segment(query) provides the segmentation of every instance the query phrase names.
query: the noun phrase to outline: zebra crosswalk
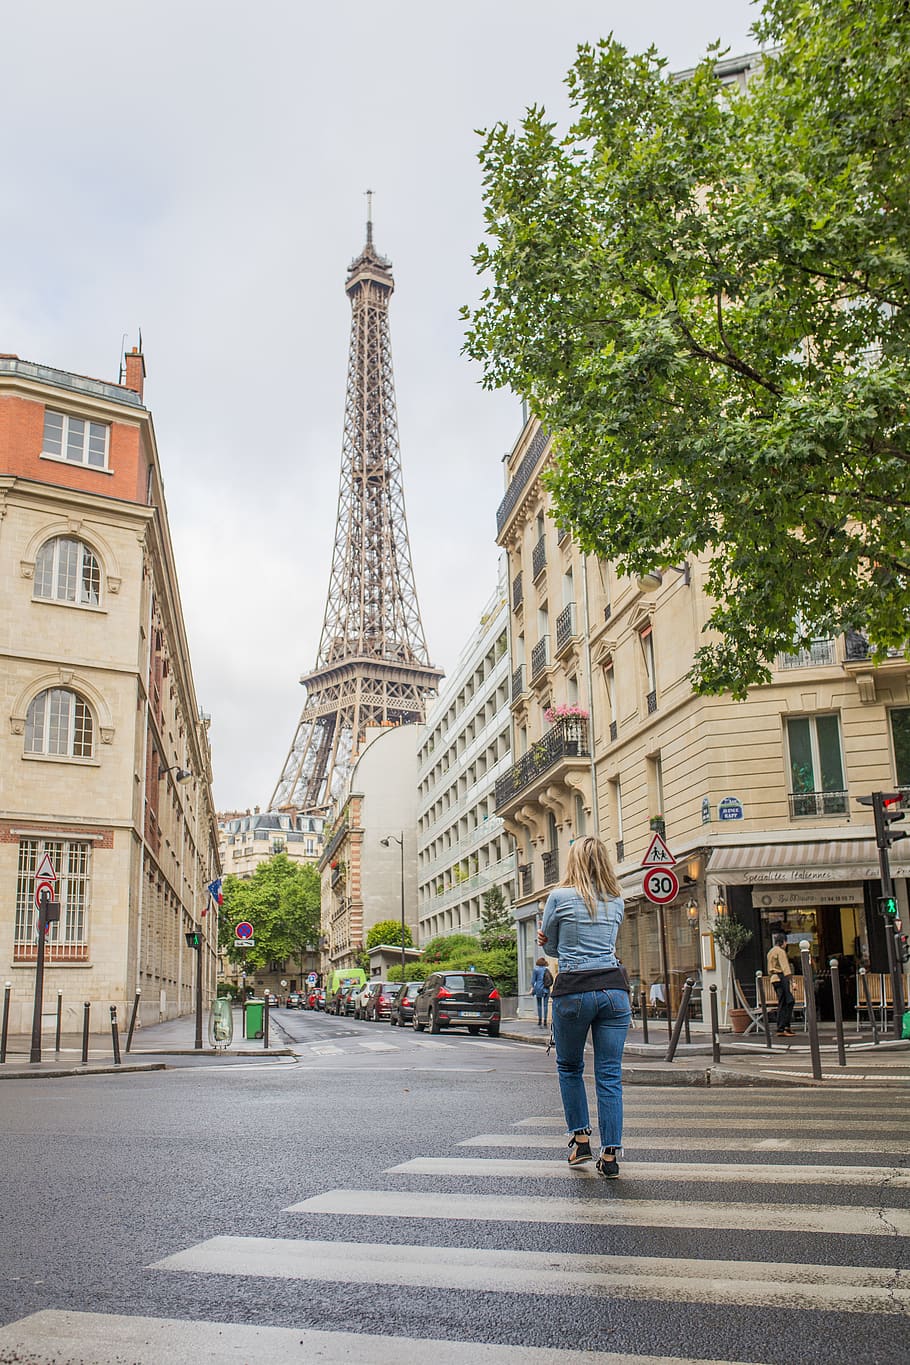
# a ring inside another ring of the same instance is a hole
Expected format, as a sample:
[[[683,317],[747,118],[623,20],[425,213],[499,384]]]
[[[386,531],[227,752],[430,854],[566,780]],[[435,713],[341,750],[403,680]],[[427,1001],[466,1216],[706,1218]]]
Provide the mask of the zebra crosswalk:
[[[852,1365],[858,1358],[893,1365],[904,1362],[910,1304],[910,1181],[903,1104],[871,1098],[862,1111],[843,1097],[812,1092],[791,1122],[778,1095],[703,1096],[696,1102],[646,1092],[627,1099],[626,1156],[618,1182],[604,1182],[590,1166],[574,1169],[565,1162],[564,1121],[554,1113],[516,1120],[509,1132],[479,1132],[451,1143],[457,1155],[418,1155],[365,1171],[362,1185],[313,1192],[282,1209],[282,1236],[212,1235],[153,1261],[146,1274],[171,1286],[214,1276],[219,1287],[291,1283],[302,1325],[220,1321],[45,1310],[0,1328],[0,1361],[40,1361],[44,1365],[154,1365],[192,1360],[195,1365],[362,1361],[372,1365],[662,1365]],[[391,1307],[386,1332],[350,1331],[351,1324],[375,1327],[344,1307],[369,1301]],[[343,1295],[330,1330],[319,1307],[336,1286]],[[742,1137],[767,1122],[782,1135]],[[411,1306],[420,1309],[411,1331]]]

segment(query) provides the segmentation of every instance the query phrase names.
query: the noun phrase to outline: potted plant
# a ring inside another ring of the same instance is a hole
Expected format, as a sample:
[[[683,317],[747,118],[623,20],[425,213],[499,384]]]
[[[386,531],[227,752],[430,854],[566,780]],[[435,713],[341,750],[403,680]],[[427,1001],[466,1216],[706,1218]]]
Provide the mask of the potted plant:
[[[752,931],[730,914],[723,914],[715,917],[711,926],[717,948],[728,964],[726,997],[728,1002],[732,1002],[734,998],[733,984],[735,959],[752,937]],[[748,1011],[730,1006],[729,1011],[730,1023],[735,1033],[744,1033],[748,1027],[749,1019]]]

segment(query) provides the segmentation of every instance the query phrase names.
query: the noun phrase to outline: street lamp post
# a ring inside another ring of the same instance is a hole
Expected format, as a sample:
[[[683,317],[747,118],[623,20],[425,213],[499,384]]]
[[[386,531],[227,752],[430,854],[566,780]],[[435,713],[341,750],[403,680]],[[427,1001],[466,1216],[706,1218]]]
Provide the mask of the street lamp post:
[[[401,973],[402,987],[404,986],[405,978],[406,955],[405,948],[405,895],[403,833],[402,829],[400,837],[390,836],[381,839],[379,843],[388,848],[391,842],[398,843],[400,850],[400,888],[401,906],[400,910],[401,922]]]

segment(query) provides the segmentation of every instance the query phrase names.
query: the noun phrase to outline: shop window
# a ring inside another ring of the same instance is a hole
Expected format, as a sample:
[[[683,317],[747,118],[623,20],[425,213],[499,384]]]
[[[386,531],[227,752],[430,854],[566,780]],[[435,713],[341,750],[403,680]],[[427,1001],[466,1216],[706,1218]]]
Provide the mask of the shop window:
[[[845,814],[847,810],[847,794],[845,789],[839,718],[834,714],[805,717],[788,717],[786,722],[790,772],[790,813],[793,818],[822,815]]]

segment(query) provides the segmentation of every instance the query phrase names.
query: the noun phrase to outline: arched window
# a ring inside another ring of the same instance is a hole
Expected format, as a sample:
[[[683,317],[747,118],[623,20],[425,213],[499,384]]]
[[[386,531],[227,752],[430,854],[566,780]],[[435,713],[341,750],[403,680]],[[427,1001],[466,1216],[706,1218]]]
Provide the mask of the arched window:
[[[93,753],[93,719],[88,703],[75,692],[61,687],[41,691],[32,701],[26,714],[25,753],[91,758]]]
[[[41,599],[97,606],[100,602],[101,573],[99,563],[93,551],[81,541],[71,537],[57,537],[46,542],[39,551],[35,561],[34,596]]]

